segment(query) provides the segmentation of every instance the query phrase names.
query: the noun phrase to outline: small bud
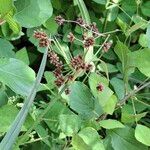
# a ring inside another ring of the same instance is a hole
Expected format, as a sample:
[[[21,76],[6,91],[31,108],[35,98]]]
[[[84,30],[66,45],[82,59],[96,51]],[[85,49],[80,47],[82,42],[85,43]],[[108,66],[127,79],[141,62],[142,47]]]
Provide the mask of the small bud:
[[[109,52],[107,51],[111,48],[112,44],[112,41],[109,42],[105,43],[104,42],[103,51],[105,52]]]
[[[65,19],[60,15],[58,16],[57,17],[56,15],[55,20],[58,25],[63,25],[65,21]]]
[[[71,91],[70,90],[68,87],[65,91],[65,94],[68,95],[69,95]]]
[[[76,21],[80,26],[84,26],[85,24],[84,20],[80,17],[79,18],[78,17]]]
[[[99,32],[99,31],[95,22],[94,22],[90,25],[92,32],[93,30],[93,36],[98,36]]]
[[[75,40],[75,38],[73,34],[73,33],[70,32],[67,37],[71,43]]]
[[[100,82],[96,88],[99,92],[102,92],[104,89],[104,87]]]

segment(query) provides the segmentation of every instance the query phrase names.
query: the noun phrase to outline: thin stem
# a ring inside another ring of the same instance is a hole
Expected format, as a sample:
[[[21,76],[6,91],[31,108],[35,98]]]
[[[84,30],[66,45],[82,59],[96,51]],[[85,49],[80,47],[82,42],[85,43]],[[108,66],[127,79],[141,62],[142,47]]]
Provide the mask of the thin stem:
[[[109,34],[103,43],[94,55],[94,57],[98,54],[103,47],[105,43],[106,43],[110,36]]]
[[[117,105],[120,106],[124,104],[127,100],[138,92],[143,89],[149,85],[150,85],[150,81],[146,83],[138,88],[139,89],[134,90],[124,97]]]
[[[134,111],[135,119],[136,124],[137,124],[136,111],[134,101],[135,100],[131,99],[132,103],[133,111]]]

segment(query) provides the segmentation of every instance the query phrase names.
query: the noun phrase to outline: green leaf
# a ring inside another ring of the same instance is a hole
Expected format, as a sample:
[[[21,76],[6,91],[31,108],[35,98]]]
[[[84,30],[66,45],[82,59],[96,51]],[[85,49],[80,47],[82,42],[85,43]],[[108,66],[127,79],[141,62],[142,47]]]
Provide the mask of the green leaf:
[[[55,81],[56,79],[53,72],[47,71],[45,71],[44,76],[47,82],[47,84],[45,85],[47,85],[49,89],[54,89],[52,88],[56,87]]]
[[[51,108],[44,116],[45,120],[44,120],[47,125],[48,126],[51,131],[52,129],[52,131],[57,133],[58,132],[60,128],[59,127],[59,116],[63,114],[71,114],[68,108],[60,102],[58,101],[56,101]]]
[[[148,146],[150,146],[150,128],[147,127],[143,125],[137,124],[135,131],[135,138],[140,142]]]
[[[116,7],[110,8],[108,12],[108,19],[107,17],[108,21],[114,21],[116,18],[118,14],[119,9],[116,5]]]
[[[117,97],[114,95],[112,95],[103,108],[103,111],[108,114],[112,115],[115,109],[117,101]]]
[[[40,26],[42,24],[51,17],[53,10],[50,0],[41,0],[43,1],[39,0],[17,0],[16,2],[15,0],[15,4],[17,11],[17,13],[15,15],[16,20],[24,27],[29,28]],[[34,12],[33,10],[34,7]]]
[[[146,24],[146,27],[148,24],[149,23],[145,24],[146,23],[141,21],[137,23],[131,27],[129,27],[131,28],[127,30],[125,34],[128,36],[132,35],[130,34],[132,33],[140,29],[140,28],[144,28]]]
[[[7,150],[11,149],[17,137],[18,136],[22,126],[24,123],[30,108],[36,95],[37,90],[40,84],[40,82],[42,78],[44,71],[46,63],[48,50],[46,47],[46,50],[43,56],[43,58],[38,72],[37,77],[32,87],[32,88],[29,93],[28,97],[26,98],[23,106],[19,112],[15,119],[11,125],[10,129],[9,130],[4,137],[0,144],[0,149],[4,149]]]
[[[30,63],[28,53],[26,49],[27,48],[22,48],[22,49],[16,52],[16,58],[22,61],[26,64],[29,65]]]
[[[123,71],[127,65],[128,58],[127,55],[129,52],[129,51],[128,47],[121,42],[119,41],[117,41],[117,43],[114,49],[115,52],[119,58],[122,63]]]
[[[2,16],[2,17],[8,13],[13,9],[13,1],[11,0],[0,0],[0,5],[1,3],[0,8],[0,13]]]
[[[70,144],[72,144],[74,149],[77,150],[92,150],[90,148],[79,135],[75,134],[77,135],[73,135],[72,139],[72,143]]]
[[[122,98],[124,98],[125,92],[124,86],[124,82],[122,80],[115,77],[113,77],[110,81],[110,82],[114,89],[116,94],[120,101]]]
[[[56,46],[57,50],[56,48],[56,51],[63,56],[67,64],[70,64],[71,56],[69,49],[69,47],[65,44],[61,44],[57,39],[56,37],[54,41],[54,42]]]
[[[9,128],[12,122],[15,118],[17,114],[19,111],[15,106],[11,105],[4,105],[4,106],[0,108],[0,120],[1,118],[0,125],[0,132],[2,133],[6,132]],[[6,114],[8,115],[4,117],[5,114]]]
[[[13,14],[11,13],[7,13],[9,14],[5,15],[4,19],[6,20],[9,25],[10,29],[12,30],[15,35],[20,33],[21,29],[21,27],[19,23],[17,22],[16,21],[13,17]]]
[[[148,48],[150,48],[150,25],[148,25],[146,32],[146,34],[148,42]]]
[[[100,126],[106,129],[110,129],[119,128],[124,128],[125,126],[120,122],[116,120],[108,119],[109,120],[104,120],[100,121]]]
[[[134,14],[136,12],[137,6],[136,1],[134,0],[129,0],[131,1],[127,0],[122,0],[122,4],[121,8],[125,11],[129,13],[127,14]]]
[[[51,34],[51,35],[55,35],[57,32],[59,26],[55,21],[55,17],[57,16],[53,15],[52,17],[47,20],[44,24],[44,25],[48,30]]]
[[[87,127],[87,128],[82,129],[78,134],[81,138],[86,144],[87,146],[88,144],[88,149],[91,150],[105,150],[103,143],[99,135],[95,129],[91,127]],[[79,143],[75,143],[78,144],[78,149],[80,149],[80,145],[82,144]]]
[[[49,146],[51,145],[49,139],[45,137],[49,137],[48,133],[49,132],[45,130],[43,126],[39,125],[38,125],[34,128],[37,133],[43,142]]]
[[[148,36],[147,38],[146,34],[141,34],[139,40],[139,44],[143,47],[148,47]]]
[[[109,130],[108,133],[111,137],[111,139],[112,147],[116,150],[148,150],[148,148],[139,142],[135,140],[137,139],[134,138],[134,130],[132,128],[126,127],[127,128],[117,129]]]
[[[24,95],[22,96],[28,95],[28,94],[30,91],[34,81],[35,81],[35,74],[33,70],[24,63],[22,61],[15,59],[11,58],[9,59],[0,59],[0,81],[7,85],[9,87],[14,91],[19,94]]]
[[[148,113],[146,112],[140,113],[135,115],[133,111],[133,107],[131,105],[127,104],[122,108],[121,121],[124,123],[134,123],[136,119],[138,121]]]
[[[0,88],[0,107],[6,104],[7,104],[8,98],[8,96],[4,89]]]
[[[63,133],[65,133],[66,136],[72,136],[72,135],[77,133],[79,131],[81,124],[81,118],[80,120],[79,116],[75,115],[65,115],[63,114],[59,116],[59,121],[60,127]]]
[[[111,73],[118,72],[118,70],[116,66],[108,63],[102,63],[97,66],[100,71],[107,73]]]
[[[13,51],[14,47],[10,42],[5,39],[0,38],[0,57],[12,58],[15,57],[15,52]]]
[[[149,68],[150,64],[150,60],[149,62],[150,54],[150,49],[146,48],[141,50],[140,50],[130,53],[129,56],[131,61],[131,65],[138,68],[143,74],[149,77],[150,77],[150,66]]]
[[[99,103],[102,107],[106,105],[110,98],[113,94],[113,92],[108,86],[109,83],[107,79],[106,78],[99,75],[95,73],[91,73],[90,77],[89,78],[89,82],[90,88],[92,92],[96,99],[97,98],[99,102]],[[102,84],[104,87],[103,91],[101,91],[101,92],[97,90],[97,88],[98,84]]]
[[[4,133],[7,132],[11,124],[17,115],[19,111],[14,105],[5,105],[1,107],[0,110],[0,121],[1,119],[0,124],[0,133]],[[32,118],[28,117],[28,118],[23,126],[21,130],[23,131],[27,131],[27,128],[29,127],[28,124],[29,126],[29,122],[31,127],[31,123],[32,123],[30,119]],[[6,115],[7,113],[7,116],[4,117],[4,115]]]
[[[105,5],[106,4],[106,0],[92,0],[95,2],[99,4],[101,4]]]
[[[146,1],[148,2],[143,2],[142,7],[141,5],[141,10],[144,15],[150,17],[150,1]]]
[[[102,111],[101,107],[97,104],[97,102],[93,97],[88,87],[87,86],[80,82],[76,82],[72,83],[69,87],[70,93],[68,96],[69,104],[71,108],[81,115],[83,115],[85,117],[91,118],[89,117],[95,117],[95,114],[97,118],[101,113],[102,115]]]

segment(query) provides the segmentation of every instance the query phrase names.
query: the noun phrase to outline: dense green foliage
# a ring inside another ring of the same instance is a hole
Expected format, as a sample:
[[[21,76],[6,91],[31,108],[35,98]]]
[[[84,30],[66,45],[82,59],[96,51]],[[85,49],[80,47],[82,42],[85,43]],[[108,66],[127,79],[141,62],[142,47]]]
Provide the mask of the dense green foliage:
[[[150,145],[150,50],[150,0],[44,0],[0,0],[0,142],[0,150],[71,150],[147,150]],[[44,38],[38,37],[41,33]]]

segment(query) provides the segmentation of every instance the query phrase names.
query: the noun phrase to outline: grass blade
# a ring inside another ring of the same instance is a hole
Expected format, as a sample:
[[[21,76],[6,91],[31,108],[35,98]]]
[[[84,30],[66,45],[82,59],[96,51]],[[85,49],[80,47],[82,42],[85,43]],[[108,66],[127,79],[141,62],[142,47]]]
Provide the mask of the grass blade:
[[[34,99],[36,95],[37,89],[39,85],[45,68],[47,57],[48,49],[46,49],[38,72],[37,77],[29,95],[26,99],[22,108],[18,114],[16,118],[12,124],[9,130],[5,136],[0,144],[0,150],[10,150],[18,135],[25,120],[31,105],[32,105]]]

